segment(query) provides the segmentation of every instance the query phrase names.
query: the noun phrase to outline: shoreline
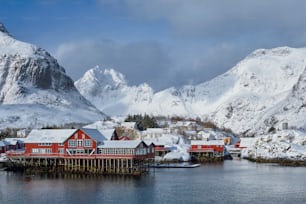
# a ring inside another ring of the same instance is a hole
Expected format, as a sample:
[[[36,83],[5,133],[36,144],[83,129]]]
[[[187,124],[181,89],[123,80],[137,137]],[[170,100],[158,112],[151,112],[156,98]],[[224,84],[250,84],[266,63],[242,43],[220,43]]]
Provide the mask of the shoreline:
[[[253,162],[258,163],[262,163],[279,164],[281,166],[301,167],[306,167],[306,160],[295,160],[280,158],[267,159],[259,157],[260,158],[254,158],[246,157],[248,158],[243,158]]]

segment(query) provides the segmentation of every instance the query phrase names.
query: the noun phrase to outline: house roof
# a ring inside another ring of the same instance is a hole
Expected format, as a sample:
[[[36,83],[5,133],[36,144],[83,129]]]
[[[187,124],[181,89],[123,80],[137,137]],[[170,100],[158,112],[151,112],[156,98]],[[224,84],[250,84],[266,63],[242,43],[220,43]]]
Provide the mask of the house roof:
[[[25,139],[26,138],[5,138],[4,141],[5,142],[9,145],[15,145],[18,143],[16,142],[23,143]]]
[[[111,129],[101,129],[99,130],[101,133],[102,134],[107,138],[107,141],[108,139],[109,141],[114,133],[115,129],[113,128]]]
[[[25,143],[63,143],[72,135],[78,130],[76,129],[33,129],[29,134],[25,141]]]
[[[107,140],[107,139],[101,132],[96,129],[82,128],[80,129],[84,132],[90,137],[94,140],[98,142],[101,142]]]
[[[35,129],[30,132],[30,133],[24,142],[27,143],[64,143],[69,137],[75,133],[78,129]],[[96,141],[102,141],[106,140],[106,137],[101,134],[98,130],[94,129],[85,128],[81,128],[80,130],[87,134],[91,138]]]
[[[166,144],[167,143],[163,140],[151,139],[144,139],[146,140],[142,140],[146,143],[146,145],[150,146],[149,145],[153,143],[155,146],[165,146]]]
[[[203,140],[191,140],[191,145],[224,145],[224,141],[222,140],[211,140],[207,141]]]
[[[160,134],[164,133],[164,129],[162,128],[147,128],[146,133],[149,134],[147,133],[152,134]]]
[[[103,144],[99,145],[98,148],[135,148],[137,147],[142,143],[144,142],[140,140],[125,140],[123,141],[113,140],[111,141],[104,141]]]
[[[122,122],[121,125],[123,127],[134,129],[136,126],[136,122]]]

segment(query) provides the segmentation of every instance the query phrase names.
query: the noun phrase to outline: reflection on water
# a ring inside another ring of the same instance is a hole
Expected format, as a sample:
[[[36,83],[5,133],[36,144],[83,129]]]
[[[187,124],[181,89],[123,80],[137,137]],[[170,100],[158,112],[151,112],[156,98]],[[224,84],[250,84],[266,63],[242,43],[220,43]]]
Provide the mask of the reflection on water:
[[[203,165],[198,168],[186,169],[156,169],[149,174],[141,177],[121,176],[103,176],[67,174],[61,175],[42,174],[40,175],[26,175],[10,172],[0,171],[0,203],[101,203],[214,203],[306,203],[306,183],[304,180],[304,176],[306,168],[300,167],[296,168],[288,167],[282,167],[275,165],[257,164],[242,160],[240,161],[234,160],[221,163],[209,164]]]

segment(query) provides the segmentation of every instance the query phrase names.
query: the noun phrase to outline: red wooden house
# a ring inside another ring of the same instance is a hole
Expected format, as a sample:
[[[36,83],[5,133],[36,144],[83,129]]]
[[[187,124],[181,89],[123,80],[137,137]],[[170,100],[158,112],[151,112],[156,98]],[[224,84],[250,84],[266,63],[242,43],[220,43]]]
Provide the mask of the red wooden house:
[[[96,129],[52,129],[32,130],[25,141],[25,149],[23,152],[19,151],[13,151],[7,152],[6,156],[12,161],[16,161],[19,165],[21,159],[27,166],[41,166],[41,165],[52,168],[56,168],[70,172],[89,172],[96,173],[119,174],[137,174],[148,171],[148,164],[154,157],[154,145],[147,146],[144,142],[139,140],[113,141],[107,141],[105,137]]]
[[[212,140],[208,141],[202,140],[191,140],[191,147],[189,150],[192,156],[199,157],[207,157],[211,158],[216,157],[223,157],[224,155],[224,141],[222,140]]]
[[[25,155],[36,156],[46,155],[47,156],[53,156],[76,155],[90,155],[97,152],[97,146],[107,139],[96,129],[91,129],[83,128],[81,129],[50,129],[32,130],[28,136],[25,141]]]

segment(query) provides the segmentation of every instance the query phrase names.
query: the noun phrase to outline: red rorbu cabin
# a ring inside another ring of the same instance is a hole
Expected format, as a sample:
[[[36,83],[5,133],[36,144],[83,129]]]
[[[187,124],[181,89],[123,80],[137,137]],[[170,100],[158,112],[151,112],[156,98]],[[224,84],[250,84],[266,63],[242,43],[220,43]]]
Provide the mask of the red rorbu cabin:
[[[96,129],[91,129],[83,128],[81,129],[50,129],[32,130],[25,141],[25,155],[34,156],[40,156],[44,155],[48,156],[81,155],[89,155],[97,153],[97,146],[107,139]]]
[[[192,157],[193,156],[196,158],[200,158],[204,157],[209,158],[223,158],[224,156],[224,141],[222,140],[212,140],[208,141],[200,140],[191,140],[191,147],[189,151]]]

